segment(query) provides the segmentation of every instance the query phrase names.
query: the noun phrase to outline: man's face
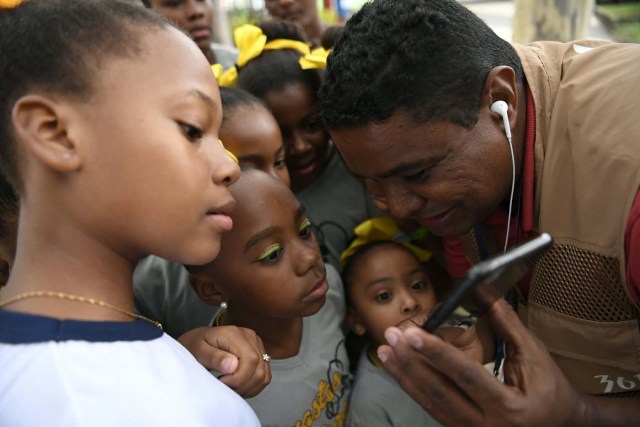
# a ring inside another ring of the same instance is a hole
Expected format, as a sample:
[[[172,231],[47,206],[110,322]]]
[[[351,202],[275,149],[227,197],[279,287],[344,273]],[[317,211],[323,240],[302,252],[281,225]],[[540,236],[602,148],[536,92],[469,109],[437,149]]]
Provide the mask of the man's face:
[[[508,144],[501,129],[492,118],[490,109],[481,109],[479,120],[473,128],[467,129],[449,122],[417,123],[406,113],[396,113],[388,121],[330,131],[331,135],[351,171],[356,175],[364,179],[379,208],[400,219],[413,219],[428,227],[434,234],[445,237],[459,236],[467,232],[495,209],[508,195],[512,177],[511,158]]]

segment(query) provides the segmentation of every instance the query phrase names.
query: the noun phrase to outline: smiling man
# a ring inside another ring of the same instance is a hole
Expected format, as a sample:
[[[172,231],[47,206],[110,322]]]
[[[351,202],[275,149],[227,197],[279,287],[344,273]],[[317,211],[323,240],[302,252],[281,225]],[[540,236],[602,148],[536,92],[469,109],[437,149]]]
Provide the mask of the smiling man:
[[[518,312],[527,330],[504,302],[494,305],[488,316],[495,330],[507,341],[506,386],[460,355],[457,349],[415,328],[402,332],[392,327],[385,336],[391,347],[382,346],[378,352],[386,367],[415,399],[446,425],[489,425],[489,420],[524,425],[590,424],[625,425],[637,422],[640,408],[633,399],[604,399],[593,395],[640,396],[639,316],[640,291],[640,123],[627,107],[640,97],[639,46],[588,41],[565,43],[541,42],[529,45],[509,45],[459,3],[449,0],[373,0],[351,18],[329,59],[326,80],[320,92],[323,120],[350,170],[365,181],[379,208],[400,219],[414,219],[444,238],[448,267],[453,278],[464,275],[470,260],[475,261],[548,231],[555,239],[553,249],[534,269],[533,279],[522,284]]]

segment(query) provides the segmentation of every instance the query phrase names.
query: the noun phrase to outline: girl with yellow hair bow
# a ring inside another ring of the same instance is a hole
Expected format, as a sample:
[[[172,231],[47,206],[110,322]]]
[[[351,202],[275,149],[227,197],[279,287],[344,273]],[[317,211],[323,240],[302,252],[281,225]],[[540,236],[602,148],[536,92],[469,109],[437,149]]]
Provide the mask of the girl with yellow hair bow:
[[[307,42],[292,38],[277,38],[268,40],[261,27],[249,24],[245,24],[237,28],[234,32],[234,37],[235,43],[240,52],[235,66],[222,73],[222,67],[218,64],[212,65],[212,69],[221,86],[234,86],[237,82],[239,70],[246,66],[248,62],[260,56],[264,51],[275,50],[283,50],[288,49],[299,52],[301,56],[299,60],[300,67],[304,70],[309,69],[324,69],[326,66],[326,61],[329,51],[321,47],[317,48],[312,51]]]
[[[317,112],[317,93],[322,81],[326,54],[318,51],[310,51],[309,46],[298,27],[284,21],[271,21],[241,28],[235,34],[240,53],[238,61],[237,87],[244,89],[263,100],[276,119],[281,130],[285,149],[285,160],[289,170],[291,187],[306,208],[316,228],[325,260],[339,269],[339,256],[352,239],[355,226],[367,219],[380,214],[374,207],[372,200],[363,183],[357,180],[347,169],[324,128]]]

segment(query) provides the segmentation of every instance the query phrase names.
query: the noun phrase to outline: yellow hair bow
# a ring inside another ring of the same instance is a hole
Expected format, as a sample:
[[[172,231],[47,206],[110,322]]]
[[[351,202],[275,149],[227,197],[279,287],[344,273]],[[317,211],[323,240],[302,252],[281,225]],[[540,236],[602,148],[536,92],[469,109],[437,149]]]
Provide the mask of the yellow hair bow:
[[[13,8],[20,4],[24,0],[0,0],[0,7],[5,8]]]
[[[212,66],[211,64],[211,69],[218,83],[223,73],[223,66],[220,64],[213,64]]]
[[[244,67],[250,61],[256,58],[266,50],[274,50],[291,49],[299,52],[306,57],[312,54],[308,45],[301,41],[285,39],[277,39],[267,42],[267,38],[259,27],[249,24],[245,24],[237,28],[234,32],[234,37],[235,43],[239,51],[237,62],[235,67],[230,68],[219,77],[216,77],[220,86],[232,86],[236,84],[238,75],[238,69]],[[317,67],[311,66],[304,69]]]
[[[421,248],[406,241],[399,234],[398,226],[392,218],[386,217],[380,217],[367,220],[358,225],[354,230],[355,238],[347,249],[342,252],[340,259],[340,269],[343,270],[349,258],[362,246],[369,243],[377,241],[397,241],[413,252],[421,262],[431,259],[432,253]]]
[[[321,47],[315,49],[301,58],[299,62],[301,67],[303,70],[312,69],[322,69],[326,68],[326,64],[328,55],[329,55],[330,51]]]
[[[239,160],[238,159],[233,153],[225,148],[223,142],[220,139],[219,141],[220,145],[225,149],[226,153],[234,160],[236,164],[239,164]]]

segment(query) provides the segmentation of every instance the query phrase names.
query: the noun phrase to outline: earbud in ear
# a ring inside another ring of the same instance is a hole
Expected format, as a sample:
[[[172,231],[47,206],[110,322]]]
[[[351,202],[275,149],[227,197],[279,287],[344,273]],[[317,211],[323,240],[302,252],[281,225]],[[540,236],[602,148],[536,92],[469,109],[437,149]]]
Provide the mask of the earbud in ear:
[[[500,114],[503,120],[505,131],[506,136],[509,141],[511,140],[511,131],[509,123],[508,112],[508,104],[504,101],[500,100],[491,104],[490,109],[493,112]]]

